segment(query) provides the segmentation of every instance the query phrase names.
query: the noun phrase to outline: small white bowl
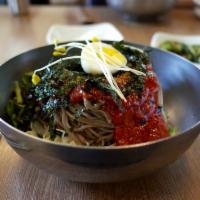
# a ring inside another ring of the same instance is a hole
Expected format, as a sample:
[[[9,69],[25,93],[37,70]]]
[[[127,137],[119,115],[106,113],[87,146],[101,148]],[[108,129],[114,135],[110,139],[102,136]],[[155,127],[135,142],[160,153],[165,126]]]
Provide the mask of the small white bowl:
[[[153,47],[159,48],[160,44],[167,40],[170,40],[184,43],[188,45],[200,45],[200,35],[183,35],[167,33],[159,32],[157,32],[152,36],[150,44]],[[200,64],[198,63],[193,63],[195,64],[200,70]]]
[[[55,39],[59,41],[60,42],[75,41],[79,41],[94,38],[92,37],[97,37],[103,40],[106,40],[119,41],[124,39],[122,34],[121,33],[113,24],[109,23],[95,23],[97,24],[85,25],[67,25],[55,24],[50,27],[48,31],[46,36],[46,40],[48,44],[52,44]]]

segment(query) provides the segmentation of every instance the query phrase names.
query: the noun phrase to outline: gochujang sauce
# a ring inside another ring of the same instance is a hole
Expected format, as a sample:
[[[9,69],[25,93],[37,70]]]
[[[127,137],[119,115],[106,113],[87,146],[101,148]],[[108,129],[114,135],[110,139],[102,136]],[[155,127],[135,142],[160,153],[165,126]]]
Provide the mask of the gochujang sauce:
[[[104,102],[101,109],[109,114],[112,120],[114,127],[114,131],[113,133],[114,137],[114,141],[116,145],[127,145],[140,143],[155,140],[169,136],[168,128],[161,111],[161,108],[158,101],[159,84],[156,76],[150,66],[147,69],[151,75],[145,77],[143,90],[140,95],[133,91],[126,97],[126,101],[121,100],[121,106],[119,107],[110,95],[106,94],[94,87],[88,92],[84,91],[82,86],[78,86],[71,91],[70,96],[70,103],[80,103],[84,98],[95,101],[100,101]],[[117,81],[119,87],[123,85],[118,79]]]

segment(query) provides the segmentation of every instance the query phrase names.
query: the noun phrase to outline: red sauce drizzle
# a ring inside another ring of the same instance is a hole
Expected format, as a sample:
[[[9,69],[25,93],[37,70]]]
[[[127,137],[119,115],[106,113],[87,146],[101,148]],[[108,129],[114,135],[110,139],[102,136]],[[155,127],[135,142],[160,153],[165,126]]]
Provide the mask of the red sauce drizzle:
[[[115,127],[114,130],[114,138],[116,145],[122,145],[135,144],[144,142],[151,141],[169,136],[168,129],[166,124],[161,113],[159,112],[157,98],[159,87],[156,77],[152,71],[152,67],[148,67],[148,71],[153,73],[153,75],[145,78],[145,82],[143,91],[141,96],[136,95],[134,92],[126,97],[127,102],[122,101],[123,111],[119,108],[113,100],[111,96],[100,91],[94,88],[88,93],[82,91],[81,86],[78,86],[71,91],[70,96],[70,102],[76,104],[82,102],[83,98],[86,98],[92,100],[97,101],[101,100],[105,102],[102,109],[110,115],[113,123]]]

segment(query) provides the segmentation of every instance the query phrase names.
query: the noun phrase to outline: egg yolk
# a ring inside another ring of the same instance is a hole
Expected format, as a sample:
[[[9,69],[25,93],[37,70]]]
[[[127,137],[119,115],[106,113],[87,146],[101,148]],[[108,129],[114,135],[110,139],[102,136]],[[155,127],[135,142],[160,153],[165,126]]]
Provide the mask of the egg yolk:
[[[114,48],[108,47],[103,47],[102,49],[103,53],[109,56],[111,58],[109,59],[106,58],[106,62],[109,64],[112,64],[112,61],[114,61],[121,64],[122,65],[126,65],[127,61],[127,60],[124,55],[122,55],[119,51]]]

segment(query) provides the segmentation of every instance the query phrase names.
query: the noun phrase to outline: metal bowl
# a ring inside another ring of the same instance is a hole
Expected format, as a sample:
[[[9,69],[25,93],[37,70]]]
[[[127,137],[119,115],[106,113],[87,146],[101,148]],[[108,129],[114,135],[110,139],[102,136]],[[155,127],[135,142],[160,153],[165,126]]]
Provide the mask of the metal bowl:
[[[158,18],[168,12],[175,4],[176,0],[107,0],[108,5],[112,6],[111,7],[124,13],[125,18],[139,20],[145,21],[149,20],[153,20]]]
[[[166,52],[153,48],[147,47],[140,45],[133,45],[142,48],[149,48],[150,52],[150,57],[163,89],[164,93],[164,107],[168,114],[170,119],[180,131],[178,135],[155,141],[134,145],[114,147],[87,147],[63,145],[50,142],[28,135],[21,131],[11,126],[7,122],[0,118],[0,130],[9,144],[18,154],[38,167],[46,171],[73,181],[86,182],[113,182],[131,179],[145,175],[167,165],[177,159],[189,147],[200,132],[200,78],[200,71],[193,64],[182,58],[174,54]],[[46,64],[48,61],[53,49],[53,45],[51,45],[29,51],[13,58],[0,67],[0,78],[1,82],[0,87],[0,108],[3,107],[9,94],[10,87],[15,79],[23,72],[29,70],[34,66],[40,66]]]

